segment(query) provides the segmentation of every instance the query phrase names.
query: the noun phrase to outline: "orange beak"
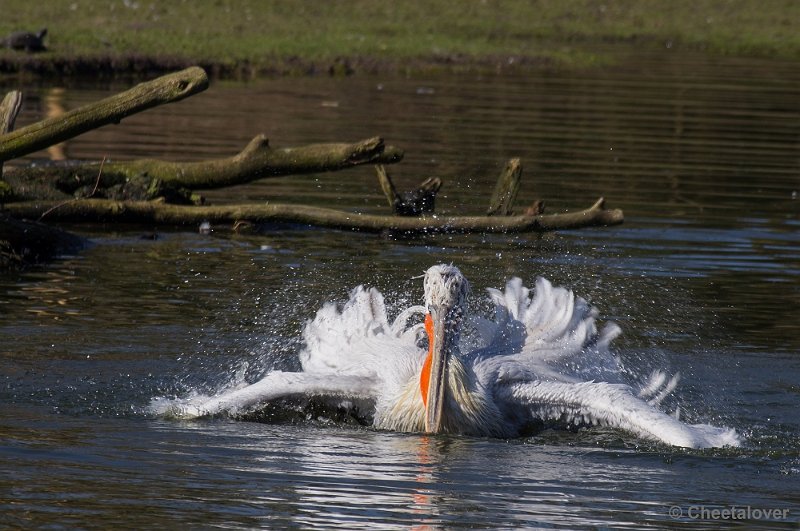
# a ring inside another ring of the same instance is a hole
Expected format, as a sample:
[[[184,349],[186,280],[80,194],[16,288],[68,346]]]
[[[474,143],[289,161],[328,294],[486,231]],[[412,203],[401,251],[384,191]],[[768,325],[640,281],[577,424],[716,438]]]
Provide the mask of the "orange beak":
[[[442,414],[444,402],[444,396],[447,361],[447,353],[444,323],[441,317],[442,312],[432,309],[425,315],[425,328],[429,341],[429,350],[423,365],[420,380],[420,389],[425,410],[425,433],[437,433],[442,431]]]

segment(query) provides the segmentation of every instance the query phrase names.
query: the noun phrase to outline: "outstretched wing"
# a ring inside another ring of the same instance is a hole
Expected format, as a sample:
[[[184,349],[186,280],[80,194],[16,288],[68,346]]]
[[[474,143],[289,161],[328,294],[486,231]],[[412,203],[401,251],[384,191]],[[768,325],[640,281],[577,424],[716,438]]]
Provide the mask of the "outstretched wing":
[[[495,397],[525,407],[534,419],[560,421],[568,423],[604,425],[625,430],[642,437],[681,447],[700,448],[740,445],[741,441],[733,429],[720,428],[704,424],[688,425],[668,415],[633,395],[629,386],[599,382],[565,383],[564,382],[540,382],[519,383],[499,387],[495,392]]]
[[[196,396],[177,400],[155,399],[149,408],[157,415],[191,418],[240,413],[279,398],[295,395],[320,396],[334,398],[374,399],[394,386],[399,386],[421,367],[424,349],[417,345],[417,335],[422,326],[407,327],[407,322],[411,315],[425,311],[423,307],[412,306],[400,314],[393,323],[389,323],[383,298],[379,291],[358,286],[351,293],[349,299],[341,308],[333,303],[326,303],[306,325],[303,334],[305,345],[299,355],[302,372],[271,372],[258,382],[213,396]]]
[[[619,377],[619,361],[609,352],[608,345],[620,332],[619,326],[609,324],[599,333],[596,324],[597,310],[565,288],[555,287],[547,280],[541,277],[536,280],[534,296],[518,277],[510,279],[503,290],[489,289],[489,294],[495,305],[495,321],[482,324],[482,333],[487,345],[475,352],[476,370],[501,381],[546,380],[574,382],[593,379],[613,380]]]
[[[374,379],[356,376],[340,376],[336,377],[300,372],[289,372],[273,371],[255,383],[215,396],[196,396],[179,400],[155,399],[151,404],[150,409],[152,413],[163,416],[188,419],[222,415],[232,415],[244,412],[276,399],[295,395],[322,396],[337,398],[374,398],[377,392]]]
[[[304,372],[319,374],[339,374],[369,376],[384,379],[387,374],[409,364],[421,364],[425,350],[417,345],[419,334],[423,332],[421,325],[407,327],[408,318],[415,313],[424,313],[424,307],[413,306],[402,312],[393,323],[389,323],[383,296],[377,289],[358,286],[351,292],[349,300],[341,307],[333,303],[326,303],[317,313],[314,319],[307,323],[303,332],[305,346],[299,355]]]

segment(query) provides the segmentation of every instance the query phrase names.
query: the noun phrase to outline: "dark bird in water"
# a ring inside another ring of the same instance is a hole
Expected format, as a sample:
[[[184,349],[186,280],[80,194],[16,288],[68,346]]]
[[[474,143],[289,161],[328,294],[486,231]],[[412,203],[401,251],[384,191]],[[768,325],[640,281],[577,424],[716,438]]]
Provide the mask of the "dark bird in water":
[[[433,213],[435,208],[435,198],[442,184],[441,180],[437,178],[427,178],[417,189],[410,191],[402,192],[395,195],[393,207],[396,214],[402,216],[418,216]]]
[[[2,40],[3,46],[16,50],[23,50],[28,53],[45,51],[47,49],[44,45],[43,40],[47,33],[47,29],[43,28],[36,33],[28,32],[24,31],[14,32],[10,34]]]

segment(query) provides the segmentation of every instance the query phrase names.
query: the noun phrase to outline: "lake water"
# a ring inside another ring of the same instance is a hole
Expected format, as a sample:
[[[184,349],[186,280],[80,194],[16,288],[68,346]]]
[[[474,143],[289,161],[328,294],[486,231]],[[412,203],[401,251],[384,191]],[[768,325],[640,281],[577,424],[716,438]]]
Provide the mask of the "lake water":
[[[445,181],[436,206],[441,213],[481,213],[505,160],[520,156],[525,171],[518,206],[543,198],[549,212],[583,209],[602,196],[627,216],[622,226],[538,235],[445,235],[396,241],[372,235],[299,227],[267,227],[259,233],[233,234],[225,226],[203,235],[194,227],[68,226],[93,242],[87,250],[46,266],[0,276],[0,527],[280,527],[403,528],[474,527],[635,528],[675,524],[698,529],[721,525],[713,510],[748,509],[723,523],[749,529],[800,526],[800,64],[674,55],[631,58],[620,67],[565,73],[321,77],[236,83],[214,81],[207,92],[88,134],[63,146],[63,154],[80,159],[154,157],[188,161],[232,155],[262,131],[275,147],[380,136],[407,151],[403,162],[389,169],[399,188],[410,188],[431,175]],[[521,276],[530,286],[539,274],[573,289],[625,330],[615,349],[628,366],[682,374],[680,386],[665,408],[680,408],[684,419],[733,427],[746,439],[743,448],[690,451],[644,441],[614,430],[549,431],[517,440],[427,436],[379,432],[309,411],[288,411],[274,424],[219,419],[186,423],[150,417],[145,409],[153,397],[215,391],[242,375],[252,382],[274,367],[295,367],[302,326],[326,300],[343,300],[359,282],[381,288],[392,310],[422,299],[421,272],[439,261],[458,264],[473,284],[473,306],[480,312],[484,287],[501,287],[510,276]],[[308,203],[364,212],[387,212],[371,166],[344,172],[274,179],[206,194],[213,203],[256,201]],[[29,87],[21,125],[127,88],[73,82],[60,89]],[[33,154],[28,161],[60,154]]]

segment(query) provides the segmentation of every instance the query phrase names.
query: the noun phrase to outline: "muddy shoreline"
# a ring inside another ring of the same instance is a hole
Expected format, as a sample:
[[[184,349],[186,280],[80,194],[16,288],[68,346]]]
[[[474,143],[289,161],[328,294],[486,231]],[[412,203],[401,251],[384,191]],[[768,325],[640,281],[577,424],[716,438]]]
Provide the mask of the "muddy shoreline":
[[[228,63],[200,60],[175,56],[158,56],[136,55],[81,57],[54,57],[41,54],[28,54],[18,56],[0,57],[0,78],[34,77],[42,80],[75,77],[97,77],[106,79],[160,75],[199,65],[213,78],[246,80],[267,77],[319,75],[342,76],[357,74],[402,73],[439,71],[452,72],[486,72],[499,73],[559,67],[558,63],[551,58],[530,56],[490,56],[476,57],[458,54],[436,55],[407,59],[390,59],[361,56],[349,57],[338,57],[331,60],[316,60],[297,57],[278,58],[256,62],[245,60]]]

